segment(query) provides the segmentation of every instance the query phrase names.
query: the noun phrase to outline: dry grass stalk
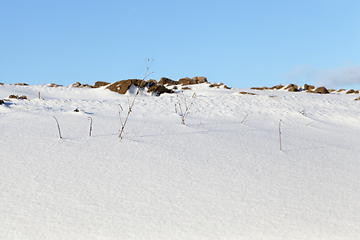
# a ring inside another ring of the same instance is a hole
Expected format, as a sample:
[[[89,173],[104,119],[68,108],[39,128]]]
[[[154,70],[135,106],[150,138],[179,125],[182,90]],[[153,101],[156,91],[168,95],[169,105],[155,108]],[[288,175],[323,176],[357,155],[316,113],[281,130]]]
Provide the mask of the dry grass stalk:
[[[53,116],[57,123],[59,134],[60,139],[62,139],[61,132],[60,128],[59,123],[55,116]]]
[[[280,151],[282,151],[281,137],[281,130],[280,126],[281,126],[282,121],[280,118],[279,125],[279,133],[280,147]]]
[[[131,104],[128,96],[128,104],[129,108],[125,119],[124,122],[122,122],[121,117],[121,112],[122,108],[120,104],[119,105],[119,116],[121,124],[122,125],[120,131],[119,135],[120,141],[122,140],[125,127],[128,120],[129,116],[132,111],[136,98],[139,94],[139,88],[138,88],[136,93]],[[152,64],[154,59],[153,58],[150,62],[150,59],[145,59],[146,69],[146,71],[144,76],[142,80],[145,81],[146,78],[154,72],[149,73],[149,70]]]
[[[181,120],[181,124],[185,125],[185,121],[187,117],[190,112],[191,108],[194,103],[194,98],[196,97],[196,93],[194,93],[191,97],[192,100],[189,106],[188,107],[186,97],[183,91],[182,92],[183,96],[183,100],[185,107],[184,112],[183,110],[179,96],[180,95],[177,95],[178,101],[175,105],[175,112],[178,113],[177,109],[177,105],[180,111]]]
[[[91,117],[88,117],[88,118],[90,121],[90,125],[89,136],[91,136],[92,128],[92,123],[93,121]]]
[[[243,120],[242,119],[241,124],[243,123],[248,116],[250,114],[247,114]]]

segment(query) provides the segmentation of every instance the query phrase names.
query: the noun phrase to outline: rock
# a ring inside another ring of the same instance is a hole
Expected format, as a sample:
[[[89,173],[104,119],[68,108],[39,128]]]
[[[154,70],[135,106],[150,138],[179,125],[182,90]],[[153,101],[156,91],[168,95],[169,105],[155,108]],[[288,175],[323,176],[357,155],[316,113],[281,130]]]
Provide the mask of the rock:
[[[359,94],[359,93],[358,89],[356,92],[354,89],[351,89],[345,93],[348,94]]]
[[[20,97],[17,95],[11,95],[7,98],[12,99],[18,99]]]
[[[178,85],[179,83],[179,81],[174,81],[168,78],[164,77],[163,77],[159,80],[159,84],[164,85]]]
[[[150,86],[148,90],[149,94],[151,92],[157,93],[155,94],[159,96],[163,93],[174,93],[174,91],[166,88],[165,86],[157,84],[158,85],[153,84],[155,85]]]
[[[289,92],[298,92],[299,90],[296,85],[294,86],[293,86],[287,89]]]
[[[311,91],[315,89],[315,86],[306,84],[304,84],[304,86],[300,89],[307,91]]]
[[[81,86],[80,82],[76,82],[75,84],[72,84],[72,87],[80,87]]]
[[[321,87],[319,87],[314,90],[314,93],[325,94],[329,94],[329,91],[323,86]]]
[[[258,90],[264,90],[269,88],[266,87],[252,87],[249,89]]]
[[[133,85],[139,88],[143,88],[148,87],[148,92],[153,92],[157,94],[157,95],[161,95],[163,93],[173,93],[173,91],[169,89],[168,89],[162,85],[158,84],[149,83],[143,80],[137,79],[129,79],[127,80],[118,81],[114,83],[113,83],[106,87],[108,89],[115,92],[122,94],[126,94],[126,93],[131,86],[132,85]]]
[[[138,79],[130,79],[126,80],[118,81],[114,83],[113,83],[106,87],[108,89],[115,92],[122,94],[126,94],[127,90],[131,87],[132,84],[140,88],[144,88],[146,84],[146,82],[142,80]]]
[[[4,104],[4,101],[0,99],[0,105]]]
[[[196,84],[200,84],[203,83],[208,82],[206,77],[201,77],[198,76],[194,77],[191,79],[196,81]]]
[[[357,98],[353,100],[358,101],[360,100],[360,97]]]
[[[14,85],[23,86],[28,86],[28,84],[24,83],[17,83]]]
[[[196,80],[191,79],[188,77],[184,78],[182,78],[178,80],[179,84],[184,85],[191,85],[196,84]]]
[[[18,98],[20,99],[27,99],[27,96],[25,95],[23,95]]]
[[[64,85],[60,85],[53,83],[52,83],[48,86],[51,87],[59,87]]]
[[[152,84],[158,84],[156,80],[154,79],[150,79],[146,81],[147,83]],[[162,85],[164,85],[163,83]]]
[[[98,81],[94,83],[96,84],[93,85],[93,88],[98,88],[104,86],[111,84],[110,83],[102,81]]]
[[[4,85],[4,83],[0,83],[0,85]]]
[[[184,77],[186,78],[182,78],[178,80],[179,84],[184,85],[188,85],[199,84],[203,83],[208,82],[206,77],[194,77],[191,79],[188,77]]]
[[[285,91],[286,90],[293,92],[299,91],[298,86],[294,84],[289,84],[285,87]]]
[[[182,87],[182,90],[191,90],[191,88],[189,87]]]
[[[72,87],[85,87],[92,88],[92,86],[88,84],[82,84],[78,82],[74,83],[76,84],[72,84]]]
[[[216,84],[218,83],[213,83],[208,86],[212,88],[215,87],[220,88],[218,87],[222,86],[227,89],[231,89],[231,88],[225,85],[223,84],[225,83],[220,82],[222,83]]]
[[[241,91],[243,92],[239,92],[239,94],[248,95],[258,95],[250,92],[247,92]]]
[[[275,86],[274,86],[268,89],[274,90],[278,90],[284,87],[284,86],[280,84]]]

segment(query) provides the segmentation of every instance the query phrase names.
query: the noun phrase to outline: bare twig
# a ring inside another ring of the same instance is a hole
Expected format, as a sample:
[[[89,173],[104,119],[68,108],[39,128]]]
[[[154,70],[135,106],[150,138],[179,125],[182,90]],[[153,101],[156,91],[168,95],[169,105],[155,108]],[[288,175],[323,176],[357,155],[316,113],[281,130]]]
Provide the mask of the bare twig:
[[[175,104],[175,109],[177,113],[177,109],[176,106],[178,106],[180,110],[181,120],[181,124],[185,125],[185,121],[187,117],[190,112],[191,108],[194,103],[194,101],[193,99],[188,107],[186,99],[187,100],[185,95],[183,91],[182,90],[183,95],[183,99],[185,107],[184,112],[181,106],[181,102],[179,97],[177,94],[178,101],[179,102]],[[191,98],[194,99],[196,97],[196,93],[194,93]]]
[[[62,139],[60,128],[59,123],[55,116],[53,116],[57,123],[59,134],[60,139]]]
[[[281,126],[282,121],[280,118],[279,125],[279,133],[280,147],[280,151],[282,151],[281,138],[281,130],[280,126]]]
[[[122,135],[126,124],[130,114],[134,105],[135,101],[136,98],[139,93],[139,92],[138,90],[134,97],[133,101],[130,107],[129,108],[127,115],[121,129],[119,136],[120,139],[122,139]]]
[[[241,124],[243,123],[248,116],[250,114],[247,114],[243,120],[242,119]]]
[[[131,104],[128,96],[127,94],[128,100],[128,108],[129,106],[128,112],[124,121],[123,123],[122,121],[120,108],[122,111],[122,108],[120,104],[119,105],[119,116],[122,127],[121,127],[119,135],[120,141],[122,140],[125,127],[128,120],[129,116],[132,111],[136,98],[139,94],[140,91],[139,88],[138,88],[136,93]],[[151,74],[154,72],[148,73],[153,61],[153,59],[150,61],[151,60],[147,58],[146,60],[145,58],[146,70],[145,74],[143,80],[143,81]],[[151,63],[149,65],[149,61]]]
[[[91,136],[92,128],[92,123],[93,121],[91,117],[88,117],[88,118],[90,121],[90,127],[89,136]]]
[[[143,78],[143,80],[144,80],[153,73],[155,72],[148,73],[149,70],[154,60],[153,58],[151,61],[151,63],[150,60],[151,59],[147,58],[145,60],[146,67],[147,69]],[[149,65],[148,66],[149,61],[150,63]]]
[[[118,104],[119,112],[119,117],[121,125],[122,127],[123,125],[123,123],[121,117],[121,111],[123,111],[123,109],[121,105],[122,104]]]

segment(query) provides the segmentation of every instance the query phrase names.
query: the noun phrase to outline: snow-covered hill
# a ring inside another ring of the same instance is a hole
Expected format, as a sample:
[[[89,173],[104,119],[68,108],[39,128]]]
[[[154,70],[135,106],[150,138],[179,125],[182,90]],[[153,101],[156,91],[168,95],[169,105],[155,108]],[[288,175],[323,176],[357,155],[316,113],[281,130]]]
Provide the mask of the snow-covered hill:
[[[197,94],[184,126],[175,108],[178,98],[176,94],[164,94],[156,98],[140,92],[125,128],[125,135],[121,143],[118,137],[120,127],[119,104],[124,108],[123,119],[128,105],[128,97],[103,88],[93,89],[86,88],[0,85],[0,99],[7,99],[9,95],[26,95],[29,100],[11,99],[0,106],[0,239],[230,239],[358,239],[360,235],[360,172],[359,148],[360,136],[360,101],[353,101],[358,95],[341,93],[319,94],[278,90],[263,90],[209,88],[207,84],[199,84],[184,92],[189,106],[191,95]],[[60,140],[55,118],[59,121],[62,136]],[[89,136],[90,116],[93,121],[92,137]],[[259,95],[242,95],[240,91],[252,92]],[[279,128],[281,118],[281,142],[282,152],[280,148]],[[179,99],[183,101],[183,95],[179,92]],[[133,100],[134,94],[130,94],[129,100]]]

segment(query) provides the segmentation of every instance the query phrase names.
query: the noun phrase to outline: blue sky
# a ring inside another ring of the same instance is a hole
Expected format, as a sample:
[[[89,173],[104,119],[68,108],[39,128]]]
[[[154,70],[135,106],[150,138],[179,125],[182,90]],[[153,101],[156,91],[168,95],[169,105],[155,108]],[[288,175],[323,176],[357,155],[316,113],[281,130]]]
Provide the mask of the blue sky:
[[[151,69],[154,73],[149,77],[157,80],[166,77],[176,80],[183,77],[206,76],[210,82],[223,82],[232,87],[244,88],[292,83],[300,85],[306,83],[338,88],[360,88],[360,0],[275,0],[271,1],[257,0],[248,1],[236,0],[211,1],[181,0],[166,1],[162,0],[145,1],[141,0],[126,1],[58,0],[0,0],[0,82],[7,83],[25,82],[31,84],[40,84],[53,83],[68,85],[77,82],[92,84],[98,80],[110,82],[131,78],[142,78],[146,69],[144,58],[154,59]]]

